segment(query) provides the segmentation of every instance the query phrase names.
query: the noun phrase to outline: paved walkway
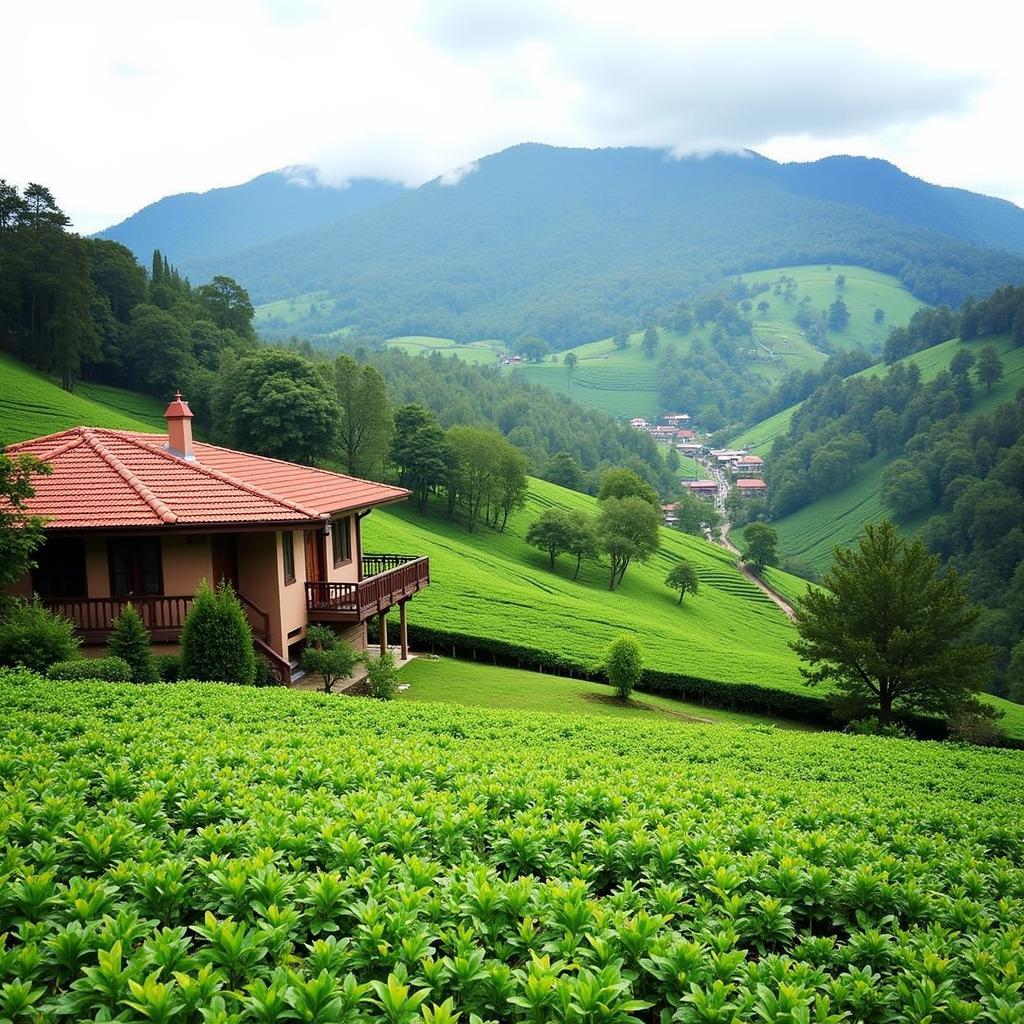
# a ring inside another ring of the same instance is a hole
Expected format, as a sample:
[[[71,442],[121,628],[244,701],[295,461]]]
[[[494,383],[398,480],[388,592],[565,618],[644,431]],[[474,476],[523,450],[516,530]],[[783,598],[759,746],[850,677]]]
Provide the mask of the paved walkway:
[[[360,661],[351,676],[335,685],[332,691],[333,695],[343,694],[356,688],[366,679],[366,669],[364,664]],[[290,687],[295,690],[323,690],[323,682],[321,676],[307,674]],[[399,646],[389,647],[388,651],[395,657],[396,668],[402,668],[418,655],[410,651],[408,659],[401,659]],[[379,646],[371,643],[366,650],[373,656],[379,655]]]

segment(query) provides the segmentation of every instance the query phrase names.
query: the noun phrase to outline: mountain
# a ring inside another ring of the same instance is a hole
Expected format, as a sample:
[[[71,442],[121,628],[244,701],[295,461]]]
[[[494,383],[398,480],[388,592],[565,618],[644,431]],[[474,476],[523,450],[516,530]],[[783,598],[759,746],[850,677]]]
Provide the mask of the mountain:
[[[233,275],[250,290],[255,303],[318,292],[314,314],[288,323],[288,333],[319,334],[350,326],[385,336],[426,334],[463,340],[485,337],[513,338],[528,330],[561,347],[612,334],[624,321],[635,328],[683,298],[714,287],[726,275],[784,265],[848,263],[896,275],[915,295],[927,302],[954,302],[1024,277],[1024,251],[1008,252],[1001,245],[1024,250],[1024,211],[1010,204],[920,182],[890,166],[867,162],[872,185],[858,186],[860,159],[840,157],[810,165],[783,165],[752,153],[673,159],[665,151],[635,148],[586,150],[524,144],[480,160],[454,184],[444,177],[337,221],[237,252],[183,262],[182,268],[197,280],[218,272]]]
[[[289,168],[260,175],[244,184],[197,193],[185,193],[166,197],[149,205],[118,224],[99,232],[97,237],[115,240],[127,246],[145,266],[156,248],[165,253],[173,264],[186,271],[196,259],[206,260],[339,220],[357,211],[391,200],[405,191],[401,184],[375,179],[353,179],[342,189],[319,184],[307,168]]]

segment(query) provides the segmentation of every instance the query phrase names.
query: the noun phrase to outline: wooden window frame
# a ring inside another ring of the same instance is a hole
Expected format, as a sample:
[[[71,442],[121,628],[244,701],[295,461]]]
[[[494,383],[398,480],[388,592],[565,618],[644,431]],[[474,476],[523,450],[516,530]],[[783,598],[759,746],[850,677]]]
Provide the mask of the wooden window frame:
[[[138,596],[143,597],[164,595],[162,545],[159,537],[113,537],[108,539],[107,548],[110,594],[115,598]],[[117,584],[119,574],[115,571],[115,550],[122,546],[128,553],[131,588],[126,592],[120,594]],[[144,585],[146,571],[143,560],[144,548],[156,555],[156,568],[150,571],[157,575],[157,590],[147,590]]]
[[[287,586],[296,583],[294,549],[294,531],[282,531],[282,550],[283,562],[284,584]]]
[[[353,543],[351,529],[351,516],[334,517],[331,524],[333,565],[335,569],[353,562]],[[339,536],[344,536],[344,544],[343,557],[339,557],[339,547],[338,540]]]

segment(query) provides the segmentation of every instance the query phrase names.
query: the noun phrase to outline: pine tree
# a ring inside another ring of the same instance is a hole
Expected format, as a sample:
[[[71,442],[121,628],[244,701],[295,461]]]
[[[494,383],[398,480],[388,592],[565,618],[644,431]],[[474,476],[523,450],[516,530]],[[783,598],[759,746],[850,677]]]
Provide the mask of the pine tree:
[[[182,631],[181,678],[251,685],[255,681],[256,663],[251,631],[243,609],[230,585],[224,581],[215,593],[204,579],[200,585]]]
[[[157,680],[156,668],[152,656],[150,635],[136,609],[130,602],[115,620],[107,645],[108,656],[121,658],[131,667],[131,681],[138,684],[151,683]]]

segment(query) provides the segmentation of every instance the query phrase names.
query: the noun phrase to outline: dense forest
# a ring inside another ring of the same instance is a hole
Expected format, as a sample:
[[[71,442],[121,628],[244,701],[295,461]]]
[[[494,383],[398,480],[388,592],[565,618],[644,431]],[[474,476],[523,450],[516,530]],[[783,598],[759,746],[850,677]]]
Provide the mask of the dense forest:
[[[1024,392],[991,412],[977,413],[973,408],[1002,376],[1003,366],[995,347],[986,345],[977,354],[966,348],[954,353],[948,368],[925,383],[916,364],[895,362],[884,376],[831,379],[821,384],[796,411],[788,433],[776,439],[766,465],[773,515],[784,515],[850,483],[863,463],[881,452],[891,460],[881,478],[880,496],[897,521],[920,524],[928,546],[966,576],[973,597],[987,607],[978,629],[978,638],[998,648],[996,687],[1024,700],[1024,517]],[[1011,332],[1016,344],[1024,344],[1024,335],[1013,327],[1024,323],[1024,288],[1003,288],[982,301],[970,303],[960,315],[946,309],[920,310],[907,328],[895,328],[886,347],[890,355],[913,351],[962,334],[965,328],[972,339]]]
[[[1009,203],[936,188],[900,175],[904,188],[924,191],[931,205],[916,195],[917,224],[900,221],[900,207],[881,214],[862,202],[844,201],[835,175],[828,167],[796,176],[764,157],[719,154],[705,159],[671,160],[662,151],[638,149],[574,150],[523,144],[483,160],[454,187],[438,180],[330,224],[224,257],[188,263],[195,277],[227,272],[247,286],[258,302],[321,291],[313,318],[278,324],[279,338],[294,330],[311,337],[349,326],[384,336],[428,334],[464,340],[537,334],[558,349],[614,333],[623,319],[636,324],[662,321],[680,296],[693,297],[742,271],[787,265],[848,262],[893,274],[926,302],[958,305],[969,294],[982,294],[1024,275],[1024,214]],[[983,248],[958,228],[966,219],[946,208],[954,200],[988,226]],[[902,189],[889,182],[871,202],[879,209]]]

